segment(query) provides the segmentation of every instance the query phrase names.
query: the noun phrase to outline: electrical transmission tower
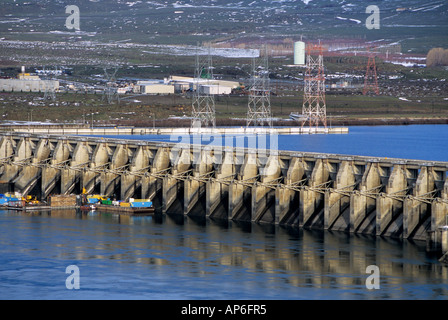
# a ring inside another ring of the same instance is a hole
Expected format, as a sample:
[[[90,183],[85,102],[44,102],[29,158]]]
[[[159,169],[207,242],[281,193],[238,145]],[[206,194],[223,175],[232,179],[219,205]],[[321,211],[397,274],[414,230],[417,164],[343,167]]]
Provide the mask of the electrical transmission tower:
[[[104,88],[103,93],[102,102],[105,98],[109,104],[110,104],[115,101],[119,102],[119,97],[118,92],[116,86],[116,74],[119,68],[120,67],[115,67],[111,73],[108,72],[108,69],[109,68],[105,67],[103,68],[106,81],[106,84]]]
[[[52,71],[47,72],[45,71],[45,67],[42,69],[44,70],[43,74],[44,94],[44,100],[52,100],[52,101],[56,100],[56,97],[54,84],[53,80],[55,79],[50,75],[57,75],[57,66],[55,72],[50,72]]]
[[[272,127],[272,117],[270,99],[271,90],[270,89],[268,57],[268,50],[265,45],[263,54],[261,49],[259,59],[253,57],[252,65],[251,84],[249,91],[249,96],[247,118],[247,127],[253,124],[255,126],[262,126],[266,123],[268,127]]]
[[[363,95],[365,95],[370,92],[372,91],[376,94],[378,95],[379,93],[379,89],[378,84],[376,67],[375,60],[375,56],[371,51],[369,48],[369,54],[366,72],[364,84]]]
[[[55,87],[54,89],[53,81],[49,80],[43,80],[44,82],[44,89],[45,87],[44,94],[44,100],[52,100],[52,101],[56,100]]]
[[[308,122],[309,127],[317,129],[321,125],[327,128],[326,106],[325,95],[325,78],[323,60],[323,49],[320,43],[318,45],[308,44],[306,47],[307,54],[306,59],[306,70],[304,80],[304,96],[302,110],[302,114],[303,118],[302,127]]]
[[[213,72],[211,52],[210,46],[208,49],[208,55],[202,56],[197,51],[196,58],[196,64],[194,78],[194,80],[192,110],[192,127],[209,127],[216,128],[215,105],[214,97],[209,90],[205,90],[204,85],[209,86],[213,77]]]

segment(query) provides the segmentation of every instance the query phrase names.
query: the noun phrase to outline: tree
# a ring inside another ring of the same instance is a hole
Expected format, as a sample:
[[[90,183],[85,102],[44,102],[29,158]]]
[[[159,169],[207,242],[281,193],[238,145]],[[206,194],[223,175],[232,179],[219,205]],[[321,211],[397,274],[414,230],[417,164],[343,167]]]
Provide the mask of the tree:
[[[448,49],[438,48],[434,48],[429,51],[427,55],[427,59],[426,63],[427,67],[439,66],[443,66],[448,65]]]

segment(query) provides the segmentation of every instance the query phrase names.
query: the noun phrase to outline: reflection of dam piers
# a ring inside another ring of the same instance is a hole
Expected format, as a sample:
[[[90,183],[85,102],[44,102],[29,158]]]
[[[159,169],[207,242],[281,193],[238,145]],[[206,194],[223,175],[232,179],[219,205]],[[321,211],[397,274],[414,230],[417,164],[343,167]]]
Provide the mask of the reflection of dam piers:
[[[434,162],[411,160],[282,151],[271,152],[264,150],[229,148],[129,140],[7,133],[0,136],[0,181],[4,191],[16,191],[37,196],[43,200],[51,194],[63,194],[80,193],[84,188],[89,193],[97,193],[123,200],[131,198],[151,198],[155,205],[156,212],[182,212],[186,215],[195,215],[242,221],[262,222],[275,224],[422,240],[428,240],[428,234],[436,235],[446,222],[448,211],[448,162]]]

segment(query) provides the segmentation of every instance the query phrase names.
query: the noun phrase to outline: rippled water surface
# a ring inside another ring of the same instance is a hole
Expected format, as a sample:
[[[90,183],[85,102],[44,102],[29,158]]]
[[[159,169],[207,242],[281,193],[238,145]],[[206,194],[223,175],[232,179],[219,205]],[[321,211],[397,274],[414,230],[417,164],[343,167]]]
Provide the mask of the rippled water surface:
[[[83,213],[71,209],[30,214],[11,211],[0,211],[0,299],[238,299],[448,299],[448,268],[437,261],[438,255],[426,252],[426,243],[348,235],[343,233],[321,232],[252,224],[241,224],[227,221],[197,220],[178,215],[131,217],[100,213]],[[80,290],[67,290],[65,283],[68,276],[65,272],[68,265],[77,265],[80,272]],[[366,287],[368,265],[378,265],[380,272],[380,290],[369,290]]]
[[[272,226],[190,218],[174,214],[162,216],[129,217],[113,214],[86,213],[59,210],[39,213],[20,213],[12,211],[0,211],[0,299],[286,299],[448,299],[448,267],[438,262],[439,254],[426,252],[426,242],[415,242],[331,232],[290,229]],[[321,135],[279,136],[277,141],[279,150],[286,150],[444,161],[448,161],[448,125],[430,126],[351,127],[349,135]],[[68,265],[78,266],[80,273],[80,290],[67,290],[65,282],[68,276],[65,271]],[[366,268],[371,265],[378,266],[380,273],[380,290],[366,289]],[[120,136],[115,138],[187,142],[190,138],[171,136]],[[205,140],[203,144],[221,144],[223,139]],[[241,146],[240,137],[234,137],[232,141]]]

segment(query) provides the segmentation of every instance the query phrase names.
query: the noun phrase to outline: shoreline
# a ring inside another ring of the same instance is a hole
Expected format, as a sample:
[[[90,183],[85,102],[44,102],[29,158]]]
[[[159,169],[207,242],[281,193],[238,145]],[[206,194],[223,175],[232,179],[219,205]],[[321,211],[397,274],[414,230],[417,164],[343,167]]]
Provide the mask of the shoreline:
[[[448,124],[448,117],[444,118],[357,118],[349,119],[345,118],[341,119],[327,119],[327,128],[355,126],[396,126],[419,125],[444,125]],[[93,127],[93,129],[112,128],[110,127],[121,128],[132,128],[136,129],[145,128],[149,129],[154,128],[158,129],[169,128],[190,128],[191,119],[159,119],[155,125],[152,121],[122,121],[111,123],[96,123]],[[20,121],[5,121],[0,124],[0,131],[4,132],[15,131],[35,129],[91,129],[92,127],[88,124],[32,122]],[[234,127],[246,128],[246,119],[217,119],[216,124],[217,128]],[[273,128],[289,127],[293,128],[299,126],[298,121],[284,120],[273,121]]]
[[[368,118],[346,119],[331,119],[331,125],[346,126],[363,126],[396,125],[425,125],[448,124],[448,117],[446,118],[397,118]]]
[[[389,125],[437,124],[448,124],[448,115],[447,117],[431,118],[359,118],[337,118],[327,117],[327,127],[342,126],[342,127],[351,126],[366,126]],[[105,124],[103,125],[109,125],[135,127],[145,127],[150,128],[154,127],[158,128],[185,127],[190,127],[191,123],[191,119],[187,118],[167,118],[165,119],[160,119],[154,122],[150,120],[146,121],[140,120],[135,121],[131,120],[119,121],[113,123]],[[246,127],[246,119],[228,119],[216,118],[216,127]],[[286,119],[273,120],[273,127],[295,127],[300,126],[300,122]]]

